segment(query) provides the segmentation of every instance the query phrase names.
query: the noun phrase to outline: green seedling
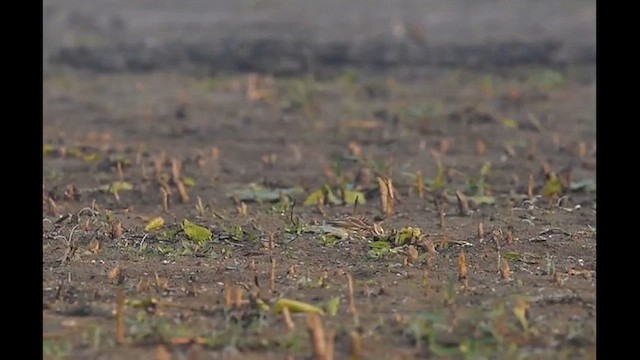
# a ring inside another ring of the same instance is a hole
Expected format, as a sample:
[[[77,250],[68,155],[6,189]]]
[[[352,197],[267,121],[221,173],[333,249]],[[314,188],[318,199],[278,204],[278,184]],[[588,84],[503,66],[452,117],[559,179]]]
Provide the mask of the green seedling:
[[[548,179],[543,186],[542,191],[542,195],[545,197],[549,197],[560,196],[564,191],[564,187],[560,178],[555,174],[551,174]]]
[[[43,155],[48,156],[46,155],[51,155],[55,154],[56,150],[55,146],[52,144],[43,144]]]
[[[233,224],[235,225],[230,225],[229,227],[224,229],[224,237],[234,241],[240,241],[244,240],[246,234],[242,226]]]
[[[419,228],[407,227],[402,229],[395,235],[394,244],[397,246],[401,246],[411,244],[417,241],[421,238],[422,234],[422,230]]]
[[[157,217],[148,222],[144,229],[144,230],[148,232],[152,232],[156,231],[160,229],[164,226],[164,219],[161,217]]]
[[[436,192],[445,191],[447,185],[446,168],[443,164],[439,157],[434,155],[437,163],[437,173],[434,179],[424,179],[424,184],[429,192]],[[413,182],[417,184],[418,178],[423,174],[405,172],[402,174],[410,178]],[[417,188],[421,187],[418,183]]]
[[[441,160],[438,157],[437,162],[437,168],[438,166],[437,175],[435,179],[434,179],[430,185],[431,190],[433,191],[437,191],[441,190],[445,188],[447,184],[446,179],[446,169]]]
[[[518,122],[515,120],[511,118],[504,118],[502,121],[503,126],[508,129],[518,129]]]
[[[335,296],[328,300],[326,304],[325,305],[325,309],[327,313],[331,316],[336,316],[339,310],[341,302],[341,300],[340,296]]]
[[[186,176],[184,177],[183,177],[182,181],[185,186],[192,187],[196,186],[196,182],[194,178]]]
[[[124,181],[115,181],[115,182],[95,188],[86,189],[82,189],[81,192],[92,192],[97,191],[108,192],[114,194],[124,191],[128,191],[133,189],[133,185],[131,183]]]
[[[198,243],[204,243],[212,238],[212,232],[206,228],[192,223],[185,218],[182,223],[182,229],[190,240],[194,241]]]
[[[369,244],[370,249],[367,253],[368,258],[376,260],[381,259],[388,254],[397,254],[399,249],[400,248],[392,248],[390,242],[379,240],[381,241],[376,241]]]
[[[485,196],[489,189],[489,187],[487,183],[487,179],[490,173],[491,167],[491,162],[486,162],[482,167],[480,171],[479,176],[475,178],[467,177],[467,187],[465,193],[470,196]]]
[[[95,163],[99,161],[101,159],[99,154],[95,153],[91,153],[84,155],[82,158],[83,161],[87,163]]]
[[[307,198],[304,203],[305,206],[316,206],[318,203],[336,205],[342,205],[347,204],[347,205],[362,204],[366,203],[366,198],[364,193],[359,191],[340,189],[334,192],[334,191],[327,183],[324,186],[312,192]],[[334,194],[337,193],[341,195],[340,198]]]
[[[324,234],[320,236],[320,238],[322,245],[327,246],[333,246],[337,244],[339,242],[340,238],[337,237],[332,235],[324,235]]]
[[[495,204],[495,197],[489,195],[490,187],[487,182],[487,179],[490,173],[491,167],[491,162],[486,162],[482,167],[480,171],[479,176],[475,178],[467,177],[467,186],[465,192],[468,202],[474,206],[489,205]]]
[[[179,232],[179,230],[175,228],[171,228],[163,231],[160,231],[157,236],[158,236],[158,239],[171,241],[175,240]]]

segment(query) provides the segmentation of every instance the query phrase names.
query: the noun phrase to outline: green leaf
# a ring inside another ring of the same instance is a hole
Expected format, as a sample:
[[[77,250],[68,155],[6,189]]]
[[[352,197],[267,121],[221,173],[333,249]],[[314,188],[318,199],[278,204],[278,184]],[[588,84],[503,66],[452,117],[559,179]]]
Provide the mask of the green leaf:
[[[504,118],[502,121],[504,127],[510,129],[517,129],[518,127],[518,122],[511,118]]]
[[[486,178],[489,174],[491,169],[491,162],[486,162],[482,167],[480,171],[480,175],[482,178]]]
[[[340,296],[335,296],[327,301],[325,308],[327,312],[330,316],[334,316],[338,313],[341,301],[341,300]]]
[[[158,233],[158,239],[165,240],[174,240],[178,234],[178,231],[175,229],[168,229]]]
[[[335,196],[332,190],[329,185],[325,185],[324,188],[326,193],[326,197],[327,203],[335,205],[340,205],[343,203],[342,202],[339,198]]]
[[[324,235],[324,234],[320,236],[321,243],[325,246],[333,246],[339,242],[337,241],[341,239],[334,235]]]
[[[335,195],[333,191],[329,185],[325,184],[322,188],[316,190],[310,194],[307,198],[304,203],[305,206],[312,206],[317,205],[318,201],[322,201],[326,204],[338,205],[342,205],[343,201]],[[356,191],[345,190],[345,199],[348,204],[350,200],[352,205],[355,201],[355,197],[358,196],[359,197],[358,202],[361,203],[364,198],[364,194]]]
[[[124,181],[116,181],[111,184],[102,187],[99,189],[108,191],[113,194],[118,193],[122,191],[128,191],[133,189],[133,185],[131,183]]]
[[[391,252],[391,244],[385,241],[375,241],[369,245],[371,249],[367,252],[367,256],[370,258],[375,259],[379,259],[383,257],[385,255]]]
[[[157,217],[149,222],[145,227],[144,230],[149,232],[150,231],[156,231],[160,229],[164,224],[164,219],[161,217]]]
[[[544,185],[542,189],[542,196],[547,197],[557,196],[561,195],[564,189],[560,178],[553,173]]]
[[[100,158],[99,154],[95,153],[91,153],[83,156],[83,161],[89,163],[94,163],[100,160]]]
[[[397,234],[395,240],[395,246],[402,246],[406,244],[410,244],[412,240],[414,241],[419,239],[422,234],[422,230],[419,228],[407,227],[400,230]]]
[[[357,199],[358,204],[364,204],[366,203],[366,199],[364,193],[359,191],[345,190],[344,193],[344,199],[345,203],[350,205],[354,205]]]
[[[183,179],[183,183],[184,185],[190,187],[194,187],[196,184],[196,180],[191,177],[187,177],[186,175]]]
[[[274,306],[274,312],[277,314],[281,313],[284,308],[288,308],[291,313],[297,313],[301,312],[308,313],[316,313],[324,316],[324,311],[320,308],[316,306],[303,302],[284,298],[280,298],[282,299],[277,300]]]
[[[83,155],[82,150],[78,147],[71,147],[73,148],[69,148],[67,151],[68,156],[77,158],[81,158]]]
[[[49,155],[54,153],[56,149],[55,149],[54,145],[50,144],[44,144],[43,147],[43,155]]]
[[[444,165],[439,161],[438,162],[438,172],[436,177],[431,183],[431,190],[436,191],[442,189],[446,186],[446,169]]]
[[[304,202],[305,207],[306,206],[314,206],[324,199],[324,193],[323,188],[320,188],[310,194]]]
[[[521,254],[517,252],[507,252],[503,254],[503,256],[504,258],[510,261],[517,261],[522,259],[523,258],[522,254]]]
[[[478,178],[467,178],[467,185],[466,194],[470,196],[484,196],[488,188],[487,179],[491,169],[491,162],[486,162],[480,170],[480,174]]]
[[[189,239],[201,243],[210,240],[212,237],[212,232],[206,228],[192,223],[185,218],[182,223],[182,229],[186,234]]]

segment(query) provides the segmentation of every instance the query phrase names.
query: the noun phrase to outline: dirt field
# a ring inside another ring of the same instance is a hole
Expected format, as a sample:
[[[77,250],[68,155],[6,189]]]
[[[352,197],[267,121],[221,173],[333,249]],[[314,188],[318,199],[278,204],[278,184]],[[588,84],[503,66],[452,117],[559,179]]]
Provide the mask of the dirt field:
[[[43,349],[45,358],[142,359],[327,359],[331,358],[342,359],[596,359],[596,157],[595,64],[529,64],[483,68],[415,65],[358,68],[349,63],[321,75],[303,71],[290,77],[241,72],[222,73],[173,71],[164,68],[100,72],[96,68],[59,63],[44,76],[43,201]],[[306,308],[286,302],[293,299],[314,306]]]

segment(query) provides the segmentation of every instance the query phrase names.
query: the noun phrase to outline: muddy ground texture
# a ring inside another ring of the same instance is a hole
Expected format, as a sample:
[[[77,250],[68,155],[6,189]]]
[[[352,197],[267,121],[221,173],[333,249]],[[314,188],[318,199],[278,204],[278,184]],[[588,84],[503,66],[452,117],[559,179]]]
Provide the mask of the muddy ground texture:
[[[52,0],[43,5],[43,350],[45,358],[148,359],[464,359],[595,359],[596,194],[595,189],[595,2],[510,0],[473,3],[435,0],[219,1],[184,0],[178,6],[172,2]]]
[[[318,351],[308,326],[307,314],[291,306],[290,323],[281,312],[282,299],[301,301],[321,308],[325,345],[333,350],[336,358],[572,358],[595,358],[596,197],[595,192],[595,84],[593,67],[515,67],[508,70],[478,72],[456,69],[374,73],[346,70],[333,77],[194,76],[163,72],[139,74],[101,74],[66,70],[44,78],[43,281],[44,352],[47,357],[94,358],[200,358],[255,359],[313,358]],[[462,210],[456,192],[469,203]]]

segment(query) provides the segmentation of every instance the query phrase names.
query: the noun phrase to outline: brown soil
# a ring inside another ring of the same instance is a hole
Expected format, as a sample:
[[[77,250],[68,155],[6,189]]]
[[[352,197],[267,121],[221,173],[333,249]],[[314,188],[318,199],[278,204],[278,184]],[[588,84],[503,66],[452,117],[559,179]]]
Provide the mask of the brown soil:
[[[350,71],[332,79],[272,78],[249,75],[210,78],[165,73],[96,75],[71,70],[44,78],[43,283],[45,357],[139,359],[190,358],[253,359],[314,358],[304,314],[293,314],[293,331],[273,310],[276,300],[286,298],[323,306],[334,297],[341,299],[337,314],[321,317],[326,331],[335,331],[335,359],[348,358],[360,342],[363,359],[462,358],[595,358],[596,192],[574,188],[580,180],[595,181],[595,69],[571,67],[564,70],[525,67],[483,74],[459,69],[369,74]],[[356,205],[303,205],[307,196],[327,183],[336,189],[340,183],[360,189],[367,202]],[[468,179],[477,179],[484,164],[491,163],[484,189],[496,202],[492,205],[471,204],[469,213],[461,216],[455,196],[457,189],[472,197]],[[348,229],[346,238],[307,231],[330,220],[347,217],[381,225],[385,234]],[[230,198],[229,193],[252,183],[275,189],[300,186],[303,191],[263,203]],[[392,178],[397,194],[393,214],[382,215],[377,176]],[[212,230],[212,239],[198,244],[180,230],[184,218]],[[117,293],[124,292],[124,344],[118,346],[116,332]],[[419,228],[422,233],[403,244],[395,244],[393,234],[407,227]],[[554,173],[566,184],[557,194],[546,194]],[[239,288],[246,291],[240,306],[224,295]],[[355,314],[350,311],[347,275],[353,276]],[[145,230],[145,225],[158,216],[166,222],[160,230]],[[427,184],[421,197],[413,176],[420,171]],[[133,185],[114,194],[108,187],[117,180]],[[432,184],[438,173],[437,159],[441,160],[443,190]],[[189,200],[182,201],[177,183],[184,183]],[[163,185],[169,190],[167,212],[163,208]],[[182,166],[175,182],[172,161]],[[387,253],[371,248],[387,241]],[[530,175],[533,179],[532,198],[528,196]],[[500,273],[508,263],[509,279]],[[257,298],[271,307],[262,309]]]

